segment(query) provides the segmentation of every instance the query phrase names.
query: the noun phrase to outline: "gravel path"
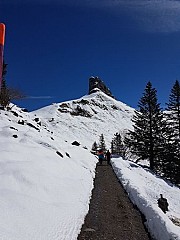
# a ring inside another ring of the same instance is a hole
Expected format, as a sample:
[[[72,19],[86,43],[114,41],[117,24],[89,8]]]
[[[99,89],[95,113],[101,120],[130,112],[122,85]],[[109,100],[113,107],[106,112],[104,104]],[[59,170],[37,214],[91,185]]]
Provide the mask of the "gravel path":
[[[96,171],[95,186],[93,192],[88,215],[86,217],[85,222],[78,237],[78,240],[142,240],[146,240],[150,239],[144,227],[142,218],[138,210],[134,208],[123,188],[116,177],[111,166],[108,165],[104,162],[101,166],[97,165]]]

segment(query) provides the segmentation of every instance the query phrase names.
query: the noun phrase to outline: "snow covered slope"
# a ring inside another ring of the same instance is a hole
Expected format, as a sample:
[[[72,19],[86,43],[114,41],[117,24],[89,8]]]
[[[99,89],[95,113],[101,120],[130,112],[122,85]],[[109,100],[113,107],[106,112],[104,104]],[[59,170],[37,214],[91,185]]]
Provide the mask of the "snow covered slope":
[[[99,91],[99,92],[87,95],[79,99],[65,102],[58,104],[54,104],[51,106],[45,107],[32,113],[39,116],[47,122],[49,122],[49,127],[55,131],[55,134],[59,135],[60,134],[64,136],[68,133],[68,138],[76,140],[89,147],[91,147],[94,141],[98,141],[99,137],[103,132],[105,139],[110,148],[110,142],[112,141],[113,135],[117,132],[124,134],[127,130],[132,128],[132,124],[131,119],[134,113],[134,109],[121,102],[114,99]]]
[[[93,142],[99,140],[99,137],[103,132],[107,146],[110,147],[110,143],[114,134],[118,132],[124,133],[132,127],[131,119],[135,110],[122,103],[100,92],[85,96],[79,99],[51,105],[30,113],[23,112],[20,108],[13,106],[10,111],[6,111],[0,110],[0,220],[0,240],[76,240],[88,210],[97,160],[90,152]],[[152,235],[158,240],[180,240],[180,189],[169,184],[145,170],[140,166],[134,163],[120,159],[112,159],[112,164],[116,173],[129,195],[131,199],[145,215],[147,220],[147,225]],[[169,211],[165,215],[157,206],[157,200],[161,192],[169,200]],[[76,140],[80,145],[78,146],[71,144]]]
[[[88,211],[88,206],[93,184],[94,172],[97,160],[90,152],[91,147],[94,141],[98,141],[100,133],[103,133],[106,141],[109,146],[114,134],[119,131],[123,132],[132,127],[131,122],[131,118],[134,110],[126,105],[111,98],[100,92],[79,99],[52,105],[31,113],[26,113],[14,105],[11,111],[6,111],[0,110],[0,190],[0,239],[7,240],[75,240],[83,224],[84,218]],[[75,141],[80,142],[79,146],[71,145]]]

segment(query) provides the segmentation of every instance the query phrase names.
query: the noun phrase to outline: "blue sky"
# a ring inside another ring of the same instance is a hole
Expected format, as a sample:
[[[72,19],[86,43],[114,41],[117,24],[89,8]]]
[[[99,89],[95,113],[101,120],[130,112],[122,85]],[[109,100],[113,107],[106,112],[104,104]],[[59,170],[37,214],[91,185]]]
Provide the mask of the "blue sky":
[[[78,98],[88,93],[88,80],[90,76],[99,76],[110,89],[116,99],[136,108],[138,102],[141,97],[147,82],[150,81],[157,90],[159,102],[163,108],[168,100],[171,89],[176,79],[180,80],[180,1],[166,0],[95,0],[1,0],[0,13],[0,22],[6,23],[5,60],[8,64],[8,72],[6,79],[8,85],[19,89],[28,96],[28,99],[15,102],[21,107],[25,107],[30,111],[50,104]]]

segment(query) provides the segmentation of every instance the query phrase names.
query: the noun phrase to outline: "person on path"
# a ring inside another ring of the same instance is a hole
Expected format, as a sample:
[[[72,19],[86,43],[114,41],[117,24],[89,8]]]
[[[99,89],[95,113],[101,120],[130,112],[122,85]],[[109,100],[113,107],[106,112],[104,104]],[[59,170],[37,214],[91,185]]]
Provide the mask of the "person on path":
[[[98,152],[98,157],[100,165],[102,165],[102,161],[104,160],[104,153],[102,149],[101,148]]]
[[[110,165],[111,154],[109,150],[106,152],[106,156],[107,164]]]

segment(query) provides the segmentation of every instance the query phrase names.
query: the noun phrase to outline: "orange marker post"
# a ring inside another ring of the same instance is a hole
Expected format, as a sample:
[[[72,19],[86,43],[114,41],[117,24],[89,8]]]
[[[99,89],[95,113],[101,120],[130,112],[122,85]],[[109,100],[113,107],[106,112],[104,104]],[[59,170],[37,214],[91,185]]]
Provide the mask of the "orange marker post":
[[[4,49],[5,33],[5,25],[2,23],[0,23],[0,85],[1,87],[2,80],[3,64],[3,53]]]

